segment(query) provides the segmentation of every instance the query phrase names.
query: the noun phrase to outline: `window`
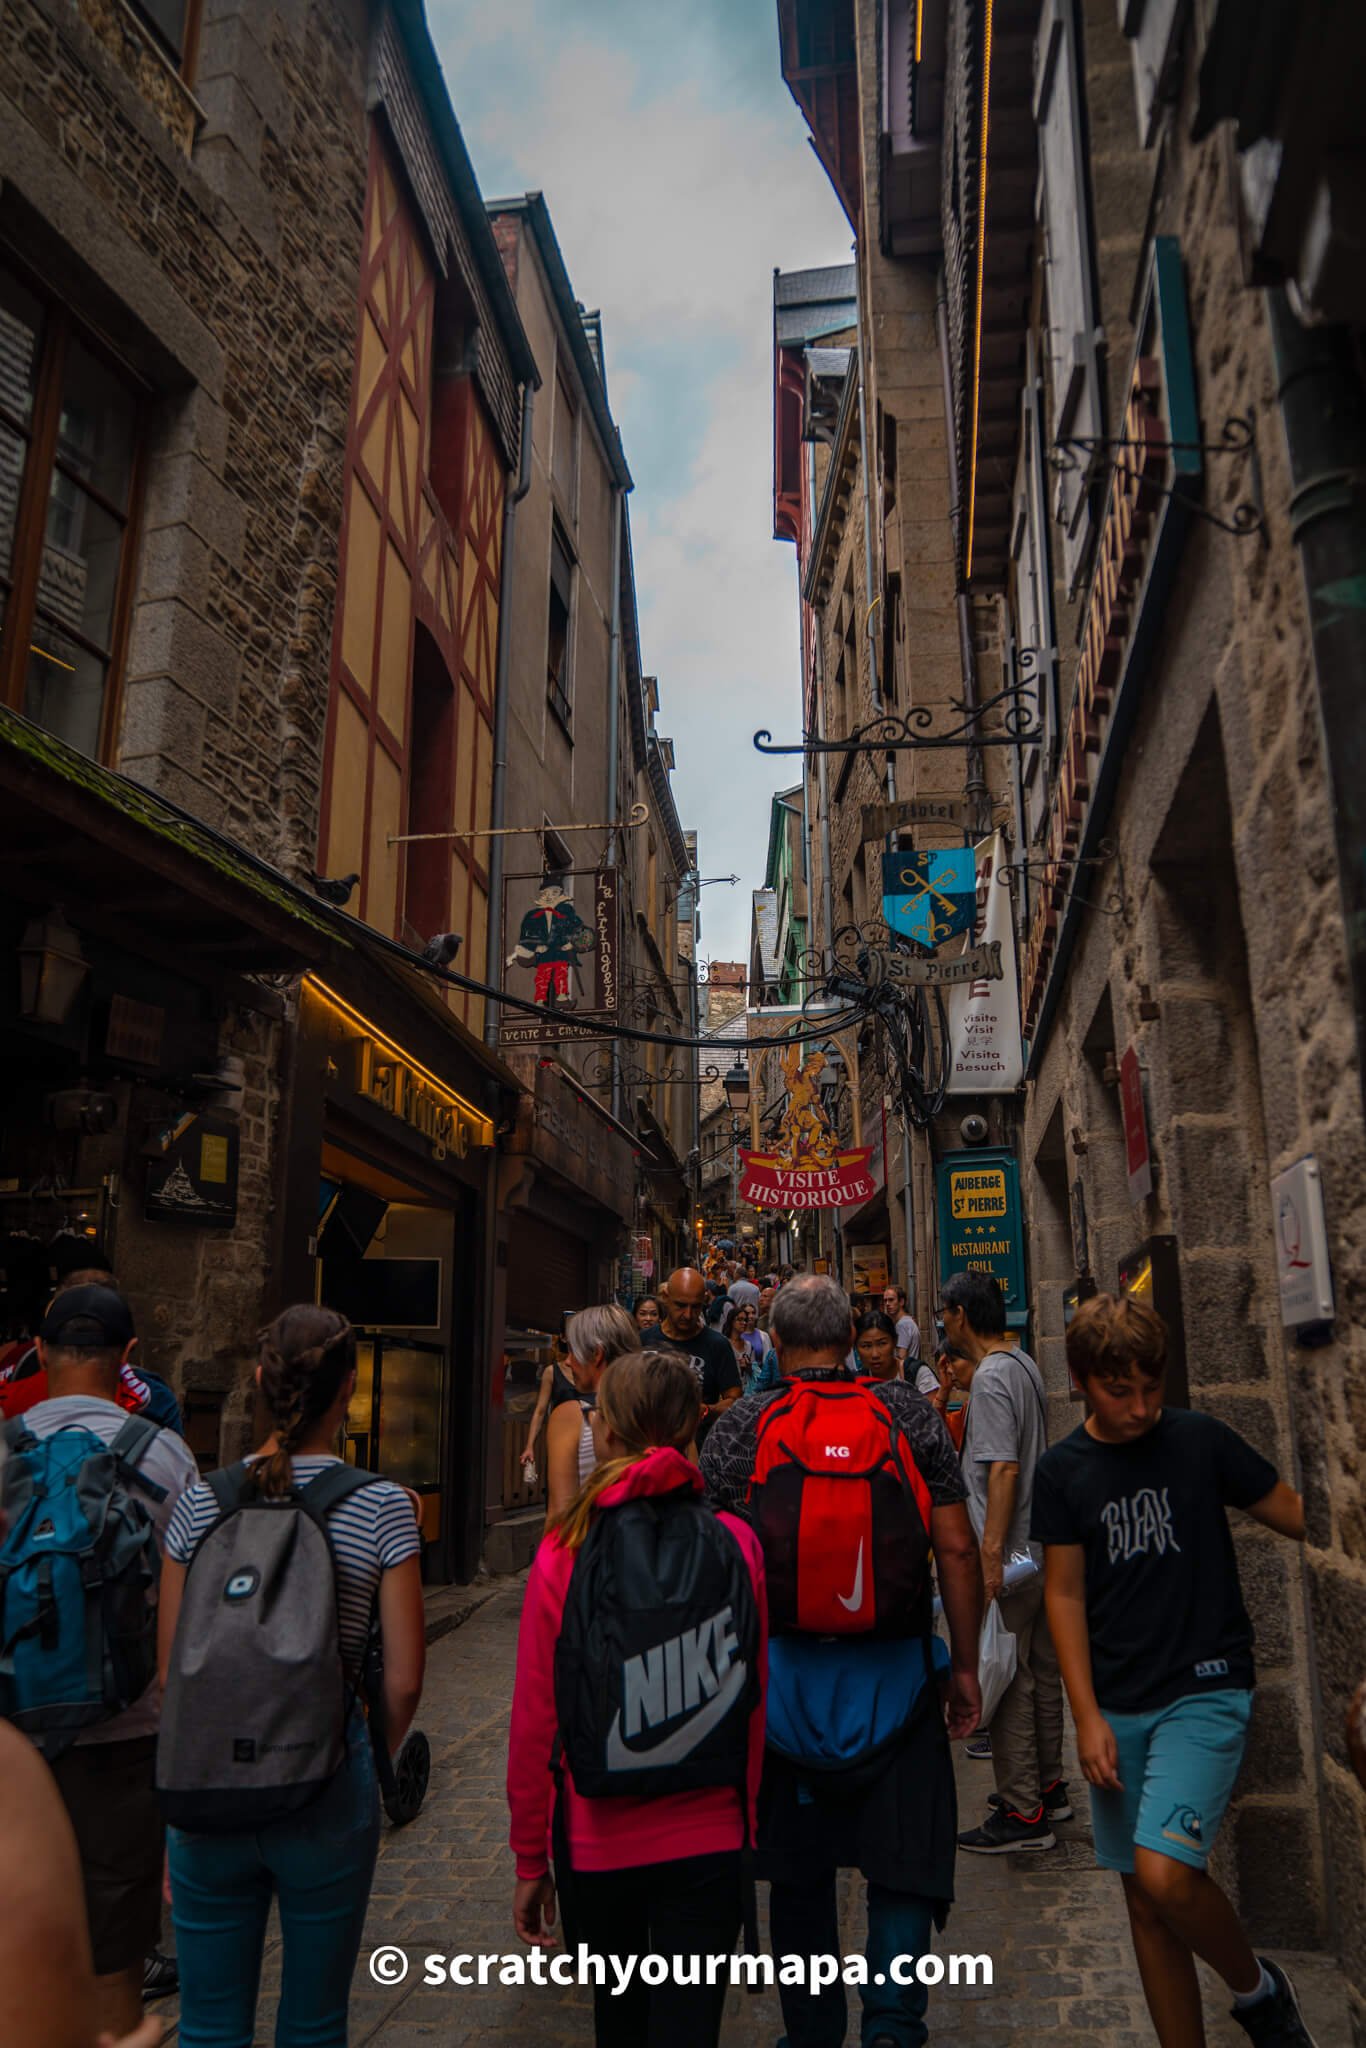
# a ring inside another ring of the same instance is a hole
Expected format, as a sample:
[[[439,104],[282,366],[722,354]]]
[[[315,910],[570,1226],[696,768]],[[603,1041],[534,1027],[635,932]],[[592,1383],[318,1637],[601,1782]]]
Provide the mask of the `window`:
[[[568,736],[572,728],[572,623],[574,567],[571,555],[559,527],[557,523],[552,527],[547,658],[548,695],[551,707]]]
[[[202,0],[131,0],[132,9],[152,30],[158,44],[181,76],[189,80],[194,72],[202,11]]]
[[[1155,139],[1162,108],[1172,97],[1173,78],[1180,52],[1181,33],[1189,10],[1185,0],[1118,0],[1119,18],[1124,35],[1132,40],[1132,60],[1140,137],[1145,148],[1151,146]]]
[[[444,833],[465,829],[471,820],[455,818],[455,695],[444,661],[430,632],[420,624],[415,627],[409,747],[409,771],[406,834]],[[406,847],[404,913],[411,943],[423,945],[446,928],[450,911],[452,839],[423,839]]]
[[[139,404],[131,384],[111,366],[66,310],[0,266],[0,699],[92,757],[108,752],[113,728],[113,688],[128,601],[133,549],[129,545]]]
[[[902,578],[899,571],[888,573],[882,609],[883,641],[882,658],[882,686],[884,698],[890,702],[895,702],[898,695],[898,674],[900,662]]]
[[[1053,439],[1097,439],[1105,433],[1098,340],[1099,316],[1092,257],[1092,240],[1074,0],[1047,0],[1035,52],[1035,115],[1039,132]],[[1088,452],[1075,447],[1073,465],[1058,474],[1054,512],[1064,531],[1063,561],[1069,593],[1078,589],[1090,551],[1092,512]]]
[[[563,509],[572,521],[577,518],[577,486],[578,426],[577,411],[565,381],[557,375],[555,391],[552,462],[552,477]]]
[[[1024,750],[1022,765],[1026,807],[1025,838],[1031,841],[1041,829],[1059,741],[1058,673],[1047,508],[1047,467],[1043,447],[1043,405],[1033,335],[1027,339],[1026,374],[1022,403],[1021,449],[1012,535],[1016,637],[1016,676],[1012,679],[1034,683],[1034,689],[1023,699],[1044,729],[1042,744]]]

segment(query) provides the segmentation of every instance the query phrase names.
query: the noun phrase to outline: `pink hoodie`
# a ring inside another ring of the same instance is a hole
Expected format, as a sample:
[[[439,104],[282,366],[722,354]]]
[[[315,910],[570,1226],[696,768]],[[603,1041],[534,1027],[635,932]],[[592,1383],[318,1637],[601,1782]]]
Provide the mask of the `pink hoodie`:
[[[554,1654],[575,1557],[551,1534],[542,1541],[529,1575],[521,1620],[510,1732],[507,1785],[511,1819],[510,1839],[519,1879],[536,1879],[547,1872],[555,1782],[549,1766],[557,1728],[554,1698]],[[571,1864],[578,1871],[603,1871],[740,1849],[744,1840],[739,1789],[720,1787],[651,1798],[583,1798],[576,1792],[565,1766],[566,1828]],[[752,1841],[763,1760],[767,1673],[767,1604],[759,1542],[748,1526],[726,1513],[718,1518],[736,1539],[750,1571],[760,1622],[760,1697],[750,1721],[747,1789]],[[604,1507],[638,1496],[670,1492],[685,1484],[703,1491],[699,1469],[675,1449],[652,1449],[600,1497]]]

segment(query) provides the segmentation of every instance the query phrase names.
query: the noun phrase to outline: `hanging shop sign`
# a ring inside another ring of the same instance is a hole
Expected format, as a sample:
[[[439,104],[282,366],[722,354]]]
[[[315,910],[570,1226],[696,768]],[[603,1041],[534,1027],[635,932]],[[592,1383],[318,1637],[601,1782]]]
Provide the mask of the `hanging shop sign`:
[[[1004,858],[1004,838],[999,832],[976,848],[977,885],[972,940],[993,946],[999,953],[1003,967],[997,977],[984,976],[952,987],[947,1000],[952,1067],[947,1089],[949,1095],[1014,1093],[1023,1078],[1023,1060],[1016,965],[1013,906],[1009,889],[999,880]]]
[[[929,824],[942,825],[965,831],[972,831],[978,822],[976,805],[966,800],[945,798],[941,799],[908,799],[862,807],[861,842],[867,843],[912,826]]]
[[[1131,1202],[1137,1203],[1152,1193],[1152,1163],[1143,1086],[1143,1074],[1136,1048],[1129,1046],[1120,1061],[1120,1097],[1125,1142],[1128,1185]]]
[[[780,1019],[771,1011],[751,1019],[748,1060],[750,1078],[751,1149],[740,1148],[740,1200],[756,1209],[769,1208],[790,1212],[858,1206],[873,1198],[880,1183],[871,1162],[872,1147],[863,1146],[856,1031],[833,1032],[828,1044],[808,1042],[784,1044],[781,1037],[791,1030],[809,1032],[818,1019],[796,1010]],[[842,1137],[838,1123],[847,1077],[851,1143]]]
[[[971,928],[976,900],[975,856],[971,847],[936,851],[890,853],[883,856],[883,918],[891,930],[922,945],[935,948]]]
[[[1274,1178],[1271,1184],[1283,1326],[1288,1328],[1333,1321],[1335,1309],[1321,1174],[1316,1158],[1310,1154]]]
[[[962,1270],[989,1273],[1000,1285],[1008,1313],[1017,1317],[1025,1312],[1024,1245],[1017,1161],[1011,1152],[971,1149],[946,1155],[937,1166],[940,1280]]]
[[[874,958],[880,960],[881,973],[869,978],[884,978],[906,986],[953,988],[982,981],[999,981],[1005,972],[1002,945],[998,942],[984,942],[952,958],[922,958],[906,953],[888,953]]]
[[[188,1113],[151,1134],[143,1150],[149,1154],[143,1215],[149,1220],[181,1222],[201,1227],[230,1228],[237,1219],[239,1132],[235,1121]]]
[[[504,967],[507,989],[557,1012],[556,1021],[528,1018],[511,1009],[500,1014],[500,1044],[529,1045],[602,1033],[602,1027],[616,1022],[620,1005],[620,875],[614,869],[511,874],[504,878],[503,927],[510,943]]]
[[[1203,473],[1190,332],[1179,243],[1168,235],[1154,238],[1147,292],[1139,318],[1128,394],[1084,616],[1075,689],[1064,732],[1044,854],[1052,873],[1091,853],[1101,836],[1162,623],[1166,597]],[[1057,991],[1049,986],[1084,909],[1075,898],[1060,910],[1054,889],[1038,890],[1025,953],[1023,984],[1024,1024],[1036,1047],[1042,1043]]]

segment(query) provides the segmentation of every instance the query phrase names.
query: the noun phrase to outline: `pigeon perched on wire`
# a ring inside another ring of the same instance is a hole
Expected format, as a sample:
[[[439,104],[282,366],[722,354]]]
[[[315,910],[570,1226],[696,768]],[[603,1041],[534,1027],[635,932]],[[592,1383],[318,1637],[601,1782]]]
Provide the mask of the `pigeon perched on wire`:
[[[421,956],[424,962],[440,968],[448,968],[454,963],[463,942],[462,935],[450,932],[434,935],[424,948]]]
[[[340,878],[329,878],[314,874],[309,877],[317,896],[335,907],[344,908],[360,878],[359,874],[354,873]]]

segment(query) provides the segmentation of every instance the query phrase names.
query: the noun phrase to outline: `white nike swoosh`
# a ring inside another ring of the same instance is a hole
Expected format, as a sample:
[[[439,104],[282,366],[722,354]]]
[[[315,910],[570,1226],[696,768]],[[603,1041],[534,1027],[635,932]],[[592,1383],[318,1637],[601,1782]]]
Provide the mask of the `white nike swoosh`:
[[[859,1545],[854,1583],[851,1596],[838,1596],[841,1604],[852,1613],[858,1611],[862,1604],[863,1594],[863,1556],[864,1546],[862,1538]]]
[[[615,1716],[606,1741],[606,1768],[611,1771],[641,1770],[683,1761],[723,1718],[743,1690],[747,1677],[747,1664],[738,1659],[732,1666],[718,1692],[685,1723],[647,1750],[632,1750],[626,1744],[620,1733],[620,1711]]]

